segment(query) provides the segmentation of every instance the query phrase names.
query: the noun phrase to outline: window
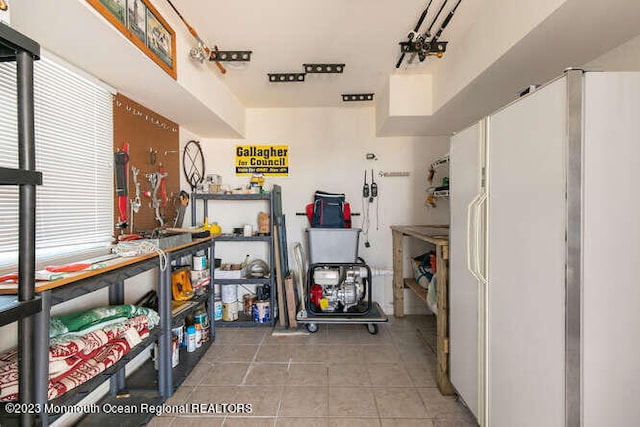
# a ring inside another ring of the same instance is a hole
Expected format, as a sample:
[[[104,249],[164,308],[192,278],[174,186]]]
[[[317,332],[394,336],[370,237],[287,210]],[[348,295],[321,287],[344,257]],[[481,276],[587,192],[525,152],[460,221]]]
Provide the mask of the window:
[[[113,128],[112,95],[106,89],[51,60],[44,58],[35,62],[34,73],[36,168],[43,173],[43,185],[36,189],[36,253],[38,259],[107,245],[111,240],[113,225],[113,177],[112,166]],[[18,168],[16,84],[15,63],[1,63],[0,71],[0,166]],[[16,264],[18,247],[18,186],[0,186],[0,266]]]

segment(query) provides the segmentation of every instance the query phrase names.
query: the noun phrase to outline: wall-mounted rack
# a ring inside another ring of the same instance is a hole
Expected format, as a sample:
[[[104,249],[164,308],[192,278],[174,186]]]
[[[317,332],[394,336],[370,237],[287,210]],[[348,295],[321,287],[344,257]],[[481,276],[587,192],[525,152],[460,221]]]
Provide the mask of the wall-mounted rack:
[[[363,93],[361,94],[342,94],[342,101],[345,102],[353,102],[368,101],[372,101],[374,97],[374,93]]]
[[[389,172],[379,171],[378,175],[381,177],[406,177],[410,176],[410,172],[409,171],[405,171]]]
[[[220,51],[212,50],[209,59],[210,61],[233,62],[247,62],[251,61],[251,57],[252,51]]]
[[[343,73],[345,65],[344,63],[340,64],[338,63],[334,64],[314,63],[309,64],[302,64],[305,69],[306,73]]]
[[[269,82],[276,83],[283,83],[304,82],[305,80],[305,73],[268,73]]]
[[[448,42],[444,41],[439,41],[434,43],[424,42],[400,42],[401,50],[404,53],[416,53],[423,52],[427,54],[430,53],[442,53],[446,52]]]

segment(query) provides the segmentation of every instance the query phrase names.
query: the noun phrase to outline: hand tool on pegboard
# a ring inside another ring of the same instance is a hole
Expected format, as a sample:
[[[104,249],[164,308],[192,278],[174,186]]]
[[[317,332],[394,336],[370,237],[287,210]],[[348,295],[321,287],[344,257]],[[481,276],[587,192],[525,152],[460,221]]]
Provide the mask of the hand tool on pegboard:
[[[176,228],[181,228],[183,225],[185,213],[189,202],[189,196],[187,192],[183,190],[181,190],[178,196],[178,200],[179,204],[176,214],[173,227]]]
[[[114,153],[114,169],[116,181],[116,195],[118,198],[119,220],[116,224],[115,227],[120,230],[124,230],[128,226],[127,219],[128,185],[128,177],[129,147],[128,143],[125,143],[122,149],[120,149]]]
[[[130,229],[131,233],[134,233],[134,214],[138,213],[141,206],[140,191],[140,184],[137,178],[139,174],[140,170],[135,166],[131,166],[132,173],[134,186],[135,190],[135,197],[130,202],[130,206],[131,210],[130,215]]]
[[[155,212],[155,218],[159,223],[160,227],[164,227],[164,220],[160,213],[160,209],[162,200],[158,196],[158,192],[160,189],[164,179],[168,175],[165,173],[158,172],[147,173],[146,176],[150,183],[152,188],[152,191],[150,195],[152,200],[152,206]],[[166,191],[165,196],[166,198]]]

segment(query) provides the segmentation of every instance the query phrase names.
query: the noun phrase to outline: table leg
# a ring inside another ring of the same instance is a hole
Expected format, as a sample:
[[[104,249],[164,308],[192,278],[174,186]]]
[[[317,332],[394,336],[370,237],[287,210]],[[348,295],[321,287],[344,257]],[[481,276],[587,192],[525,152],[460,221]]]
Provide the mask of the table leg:
[[[404,292],[403,269],[403,237],[402,233],[396,231],[392,231],[393,264],[393,304],[395,317],[404,317]]]
[[[436,256],[437,310],[437,375],[437,385],[442,395],[450,395],[454,394],[454,390],[449,378],[449,352],[448,319],[449,312],[448,303],[448,268],[447,264],[448,254],[448,246],[436,245]]]

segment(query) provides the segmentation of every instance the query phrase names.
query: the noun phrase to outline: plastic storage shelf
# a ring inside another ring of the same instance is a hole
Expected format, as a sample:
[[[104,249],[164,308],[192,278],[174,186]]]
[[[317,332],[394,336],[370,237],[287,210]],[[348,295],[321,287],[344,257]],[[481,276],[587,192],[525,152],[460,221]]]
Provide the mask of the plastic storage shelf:
[[[268,244],[270,249],[270,270],[268,278],[217,279],[212,271],[212,284],[224,286],[234,286],[242,284],[270,285],[271,292],[270,297],[270,320],[266,323],[257,323],[243,314],[239,309],[239,320],[231,321],[214,321],[215,327],[248,327],[273,326],[275,322],[274,309],[277,305],[276,298],[274,243],[273,235],[264,235],[246,236],[236,235],[221,235],[213,238],[212,259],[215,252],[215,242],[264,242]],[[191,206],[192,210],[192,224],[197,224],[197,217],[198,199],[203,202],[202,219],[209,216],[209,201],[265,201],[269,202],[270,230],[273,230],[276,215],[281,215],[281,190],[278,185],[274,185],[271,193],[251,194],[214,194],[192,193],[191,198],[193,202]]]
[[[16,62],[17,89],[17,127],[19,162],[18,169],[0,168],[0,185],[19,185],[18,215],[19,219],[18,266],[20,277],[17,294],[17,303],[0,309],[0,325],[5,325],[18,320],[18,331],[19,403],[28,404],[35,402],[37,377],[35,376],[36,356],[33,351],[33,337],[36,327],[35,313],[41,310],[40,301],[35,295],[35,233],[36,211],[36,186],[42,184],[42,174],[36,170],[34,119],[34,61],[40,58],[40,47],[38,43],[0,22],[0,62]],[[32,425],[35,420],[35,414],[25,413],[19,416],[20,425]]]

